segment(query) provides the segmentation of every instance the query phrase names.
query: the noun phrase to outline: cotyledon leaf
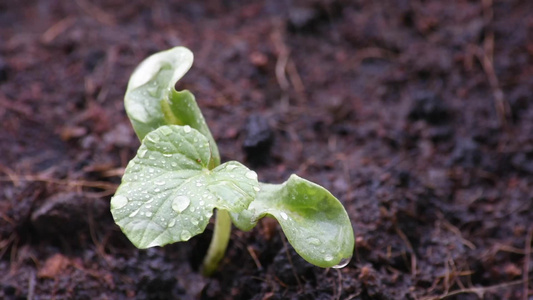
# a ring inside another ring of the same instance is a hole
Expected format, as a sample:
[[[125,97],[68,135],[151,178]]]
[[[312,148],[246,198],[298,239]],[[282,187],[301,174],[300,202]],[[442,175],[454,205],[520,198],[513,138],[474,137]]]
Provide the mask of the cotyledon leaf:
[[[238,214],[231,214],[234,223],[240,230],[249,230],[253,228],[259,219],[267,215],[271,216],[278,220],[287,238],[297,253],[310,263],[322,267],[343,267],[349,262],[354,250],[354,235],[352,226],[348,216],[342,204],[326,189],[314,183],[293,174],[284,184],[261,184],[257,199],[251,203],[248,209]]]
[[[256,173],[237,162],[227,162],[211,170],[207,168],[212,158],[207,138],[198,131],[188,126],[169,125],[160,127],[146,135],[135,157],[127,166],[121,184],[111,201],[111,211],[115,221],[134,245],[139,248],[145,248],[164,245],[180,241],[185,241],[204,231],[215,208],[237,213],[246,209],[255,198],[259,187]]]
[[[185,47],[176,47],[165,51],[159,52],[145,59],[135,70],[130,78],[124,100],[127,114],[139,139],[143,140],[148,133],[164,125],[187,125],[198,130],[209,139],[213,161],[210,169],[220,164],[218,149],[209,129],[192,93],[186,90],[182,91],[175,91],[175,83],[191,68],[193,61],[193,53]]]

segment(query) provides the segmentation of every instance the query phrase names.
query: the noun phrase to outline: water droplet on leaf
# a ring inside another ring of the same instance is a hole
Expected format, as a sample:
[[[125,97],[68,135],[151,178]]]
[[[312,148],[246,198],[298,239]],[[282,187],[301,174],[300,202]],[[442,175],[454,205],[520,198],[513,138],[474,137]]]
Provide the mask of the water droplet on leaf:
[[[171,134],[172,132],[172,131],[169,127],[163,126],[164,127],[160,127],[160,131],[165,135],[167,136]]]
[[[175,225],[176,221],[177,220],[173,219],[168,223],[167,227],[173,227]]]
[[[313,237],[311,237],[306,240],[310,243],[309,244],[317,246],[321,244],[321,243],[320,239]]]
[[[191,127],[189,125],[185,125],[183,128],[185,132],[186,133],[192,132],[191,131]]]
[[[155,98],[158,96],[158,91],[157,87],[155,87],[151,86],[153,87],[148,87],[147,90],[150,95],[151,96]]]
[[[181,234],[181,239],[184,241],[186,241],[190,239],[191,237],[191,233],[189,231],[185,230],[183,230]]]
[[[334,257],[332,255],[328,254],[326,254],[324,258],[324,260],[328,262],[332,260],[333,260]]]
[[[129,216],[130,217],[134,217],[139,213],[140,209],[140,208],[132,212]]]
[[[253,180],[257,180],[257,173],[253,171],[249,171],[245,174],[245,178],[246,177]]]
[[[150,135],[149,136],[148,134],[147,139],[150,141],[154,143],[158,143],[160,141],[160,137],[156,134],[155,133]]]
[[[342,260],[336,265],[331,268],[335,268],[337,269],[342,268],[348,265],[348,264],[351,260],[351,257],[347,258],[340,259]]]
[[[116,195],[118,196],[114,196],[111,200],[111,207],[114,209],[119,209],[123,207],[128,204],[128,200],[129,201],[127,197],[120,195]]]
[[[288,215],[286,213],[282,212],[281,211],[280,215],[284,220],[288,220]]]
[[[147,149],[141,149],[138,154],[140,158],[144,158],[147,152]]]
[[[179,196],[175,198],[172,203],[172,209],[178,213],[180,213],[184,211],[190,204],[190,199],[186,196]]]

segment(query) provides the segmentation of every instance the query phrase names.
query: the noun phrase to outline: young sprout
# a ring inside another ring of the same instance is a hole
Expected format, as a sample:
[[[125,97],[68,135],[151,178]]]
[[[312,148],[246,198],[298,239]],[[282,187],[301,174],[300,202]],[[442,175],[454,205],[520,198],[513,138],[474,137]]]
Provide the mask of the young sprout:
[[[128,163],[121,184],[111,200],[111,212],[116,223],[135,246],[142,249],[187,240],[204,231],[216,208],[217,212],[213,237],[201,270],[207,277],[215,271],[227,248],[232,223],[241,230],[251,230],[261,218],[268,216],[276,219],[296,252],[309,262],[320,267],[343,267],[348,264],[354,249],[354,234],[349,218],[343,206],[329,191],[318,185],[293,174],[284,184],[269,184],[259,182],[256,173],[239,162],[232,161],[221,164],[218,149],[193,95],[188,91],[175,91],[175,83],[192,67],[193,54],[185,47],[177,47],[150,56],[140,64],[131,76],[125,97],[125,107],[134,129],[142,143],[135,157]]]

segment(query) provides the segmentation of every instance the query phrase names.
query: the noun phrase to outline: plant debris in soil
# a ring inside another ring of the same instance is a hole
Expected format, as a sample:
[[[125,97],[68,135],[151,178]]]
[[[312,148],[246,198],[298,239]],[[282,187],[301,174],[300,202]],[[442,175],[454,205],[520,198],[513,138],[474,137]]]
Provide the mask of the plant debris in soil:
[[[533,2],[516,0],[442,1],[301,0],[289,1],[114,1],[92,0],[61,1],[8,0],[0,2],[0,299],[491,299],[528,299],[533,297],[532,237],[533,233],[533,22]],[[287,243],[276,222],[264,220],[252,232],[233,232],[227,254],[213,278],[200,277],[198,269],[209,242],[210,231],[187,242],[145,250],[136,250],[113,223],[108,202],[119,183],[125,166],[139,145],[123,109],[123,96],[128,78],[137,64],[150,54],[179,45],[187,46],[195,53],[195,64],[177,87],[193,91],[219,144],[223,160],[237,159],[258,168],[263,181],[282,182],[293,172],[310,179],[331,190],[346,207],[354,226],[357,244],[351,264],[341,270],[316,268],[301,259]]]

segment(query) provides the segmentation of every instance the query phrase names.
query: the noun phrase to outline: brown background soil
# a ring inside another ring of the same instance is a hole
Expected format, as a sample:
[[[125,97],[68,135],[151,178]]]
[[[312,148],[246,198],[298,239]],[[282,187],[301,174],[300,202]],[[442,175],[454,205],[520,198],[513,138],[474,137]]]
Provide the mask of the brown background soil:
[[[529,299],[533,297],[531,250],[533,207],[533,2],[513,0],[447,1],[384,1],[362,0],[263,1],[3,0],[0,8],[0,299],[428,299],[444,297],[451,299]],[[293,172],[329,188],[345,204],[358,238],[353,260],[344,270],[322,269],[310,265],[293,253],[275,222],[265,221],[251,232],[234,231],[227,255],[213,278],[202,278],[197,271],[212,230],[187,242],[143,251],[136,250],[113,223],[108,204],[128,160],[133,157],[139,144],[125,115],[122,101],[126,83],[135,66],[148,54],[182,44],[195,52],[195,66],[177,86],[194,92],[220,148],[224,160],[236,159],[256,168],[261,181],[282,182]]]

